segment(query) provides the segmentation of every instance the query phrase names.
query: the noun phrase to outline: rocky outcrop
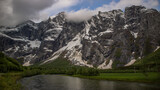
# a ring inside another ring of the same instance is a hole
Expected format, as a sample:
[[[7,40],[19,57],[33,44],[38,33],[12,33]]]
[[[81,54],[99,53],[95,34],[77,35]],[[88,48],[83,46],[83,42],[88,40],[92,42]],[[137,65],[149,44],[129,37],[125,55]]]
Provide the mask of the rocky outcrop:
[[[154,51],[160,44],[160,14],[157,10],[153,9],[147,9],[142,6],[132,6],[126,8],[124,13],[122,10],[114,10],[106,12],[100,12],[89,20],[82,22],[78,23],[70,22],[66,20],[64,12],[60,13],[56,16],[40,23],[35,23],[31,21],[26,22],[15,27],[0,27],[0,50],[4,52],[12,57],[17,58],[24,58],[24,65],[33,64],[39,62],[45,63],[53,60],[60,56],[66,58],[76,65],[86,66],[93,67],[97,67],[101,69],[110,69],[114,67],[128,66],[134,63],[136,59],[141,58],[150,53]]]

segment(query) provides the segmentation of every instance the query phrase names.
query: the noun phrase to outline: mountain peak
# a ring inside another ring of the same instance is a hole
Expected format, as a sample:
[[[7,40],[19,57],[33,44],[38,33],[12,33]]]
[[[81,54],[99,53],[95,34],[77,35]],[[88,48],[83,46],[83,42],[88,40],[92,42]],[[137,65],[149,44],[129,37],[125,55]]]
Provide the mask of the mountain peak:
[[[133,5],[129,7],[127,7],[126,6],[125,11],[130,10],[134,10],[132,11],[138,10],[145,9],[147,8],[141,5]]]
[[[132,61],[134,61],[138,58],[144,57],[146,53],[150,53],[155,50],[159,45],[160,47],[159,40],[160,40],[159,35],[160,17],[159,13],[154,13],[157,11],[154,9],[147,9],[143,6],[134,6],[136,5],[130,7],[126,7],[125,12],[119,9],[106,12],[99,11],[98,15],[93,16],[92,18],[87,21],[80,23],[71,22],[71,23],[67,22],[65,16],[65,12],[61,12],[54,17],[40,23],[34,25],[34,22],[30,21],[23,23],[23,27],[19,25],[15,28],[9,28],[7,32],[2,32],[0,39],[0,46],[2,51],[15,58],[20,57],[24,57],[24,63],[28,63],[33,64],[37,62],[45,62],[53,60],[60,56],[66,58],[76,65],[87,66],[93,66],[98,67],[102,69],[110,69],[115,67],[119,67],[127,65]],[[149,46],[150,50],[145,49]],[[4,27],[5,31],[8,29]]]

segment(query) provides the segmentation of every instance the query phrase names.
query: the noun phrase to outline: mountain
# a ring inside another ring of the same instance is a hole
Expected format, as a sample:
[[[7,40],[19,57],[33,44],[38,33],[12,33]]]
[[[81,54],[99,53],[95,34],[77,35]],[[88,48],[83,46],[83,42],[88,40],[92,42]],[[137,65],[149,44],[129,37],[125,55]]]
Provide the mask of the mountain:
[[[98,15],[92,16],[89,20],[79,23],[68,21],[65,16],[65,12],[62,12],[53,18],[49,18],[48,20],[37,23],[30,21],[25,22],[14,27],[10,27],[0,26],[0,51],[4,52],[8,56],[21,60],[24,66],[33,65],[31,64],[39,63],[43,64],[54,60],[59,57],[63,57],[72,62],[72,64],[81,66],[96,67],[100,69],[109,69],[117,67],[127,66],[131,65],[138,59],[140,59],[157,50],[160,46],[160,12],[155,9],[148,9],[142,6],[134,6],[134,5],[130,7],[126,7],[124,13],[121,9],[104,12],[99,11]]]

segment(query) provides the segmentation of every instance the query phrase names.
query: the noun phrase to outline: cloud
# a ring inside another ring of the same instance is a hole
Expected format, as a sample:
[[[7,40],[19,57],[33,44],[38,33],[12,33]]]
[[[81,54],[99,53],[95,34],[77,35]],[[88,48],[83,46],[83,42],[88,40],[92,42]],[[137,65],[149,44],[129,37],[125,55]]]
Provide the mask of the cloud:
[[[47,18],[53,15],[56,15],[58,13],[63,12],[67,10],[71,7],[78,4],[79,3],[80,3],[84,0],[56,0],[57,2],[53,4],[52,3],[52,7],[51,5],[50,7],[43,10],[39,12],[39,17],[41,17],[36,20],[34,18],[34,21],[39,21],[37,22],[44,20],[49,19]]]
[[[124,8],[132,5],[140,5],[144,6],[148,8],[156,8],[159,4],[158,0],[120,0],[117,2],[116,2],[113,0],[111,0],[113,1],[108,4],[104,4],[103,6],[99,7],[94,10],[87,9],[83,9],[76,11],[67,12],[66,15],[67,20],[70,21],[77,22],[81,22],[87,20],[88,20],[94,15],[98,13],[98,11],[109,11],[115,9],[120,9],[124,10]]]
[[[75,12],[73,11],[66,13],[66,17],[68,21],[71,21],[79,23],[80,22],[90,19],[92,15],[93,16],[95,13],[96,15],[96,12],[92,10],[86,9],[82,9],[80,10]]]
[[[44,9],[49,7],[50,6],[54,3],[56,3],[56,0],[44,0],[46,1],[42,0],[0,0],[0,23],[1,21],[0,25],[15,25],[21,22],[29,19],[38,18],[37,16],[39,15],[38,12]]]
[[[57,2],[50,7],[42,11],[41,13],[47,13],[51,15],[54,14],[56,14],[62,11],[63,9],[63,11],[70,7],[75,5],[81,2],[83,0],[57,0]],[[53,13],[53,11],[54,11],[54,12]],[[52,12],[52,13],[51,14],[51,12]]]
[[[6,25],[10,26],[13,25],[17,25],[17,24],[30,19],[30,20],[39,21],[46,19],[50,16],[58,13],[63,11],[67,11],[66,16],[67,20],[70,21],[77,22],[81,22],[89,19],[99,11],[108,11],[114,9],[123,9],[127,6],[136,5],[142,5],[147,7],[148,8],[155,8],[159,5],[159,1],[157,0],[120,0],[117,2],[114,1],[116,0],[112,0],[109,4],[104,4],[104,5],[93,10],[91,10],[88,8],[84,8],[77,11],[74,11],[71,7],[81,3],[82,2],[86,3],[86,0],[0,0],[0,25]],[[90,0],[91,4],[92,3],[96,2],[94,0]]]
[[[33,20],[43,20],[47,18],[52,14],[51,12],[53,12],[54,13],[53,14],[57,13],[62,10],[65,10],[67,8],[77,4],[77,3],[82,0],[0,0],[0,23],[1,21],[0,25],[10,26],[13,25],[17,25],[17,24],[30,19]]]

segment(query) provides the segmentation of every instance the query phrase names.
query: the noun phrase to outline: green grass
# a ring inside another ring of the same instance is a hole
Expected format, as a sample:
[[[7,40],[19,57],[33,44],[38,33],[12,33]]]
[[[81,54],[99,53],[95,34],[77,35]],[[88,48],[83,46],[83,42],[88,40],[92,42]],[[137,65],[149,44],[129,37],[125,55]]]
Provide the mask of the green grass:
[[[89,76],[99,75],[99,71],[97,69],[93,68],[78,66],[72,64],[71,62],[64,58],[60,57],[52,61],[51,62],[36,66],[32,66],[24,75],[30,76],[33,73],[38,74],[36,73],[45,74],[63,74],[72,75],[79,74]]]
[[[18,63],[19,62],[14,59],[7,56],[0,52],[0,72],[6,73],[4,72],[18,71],[22,71],[23,70],[22,66]]]
[[[45,63],[45,64],[39,66],[39,67],[48,68],[46,69],[53,68],[63,68],[61,69],[65,68],[69,68],[74,66],[71,62],[64,58],[59,57],[59,58],[56,59],[49,63]]]
[[[98,76],[86,76],[78,75],[74,75],[72,76],[83,78],[93,79],[106,80],[112,80],[127,81],[142,82],[149,82],[156,83],[160,83],[160,73],[150,72],[148,73],[143,74],[145,73],[102,73]]]
[[[119,71],[122,72],[120,71],[124,72],[122,71],[126,72],[124,71],[129,72],[127,71],[132,72],[136,72],[134,71],[139,72],[160,72],[160,49],[158,49],[158,50],[154,52],[149,54],[149,55],[146,56],[141,59],[138,59],[133,65],[125,67],[121,67],[115,68],[117,70],[109,70],[115,72],[115,71]]]
[[[20,73],[4,73],[2,74],[1,72],[0,77],[0,90],[20,90],[22,88],[21,84],[16,81],[19,80],[21,77]]]
[[[139,65],[148,64],[146,65],[153,64],[160,64],[160,49],[156,50],[158,51],[152,53],[145,57],[140,60],[138,60],[137,63],[136,61],[134,65]]]
[[[130,67],[137,67],[143,70],[148,71],[156,71],[160,72],[160,49],[158,49],[158,50],[154,52],[139,60],[138,60],[131,66]],[[129,67],[125,67],[128,68],[129,68]]]

